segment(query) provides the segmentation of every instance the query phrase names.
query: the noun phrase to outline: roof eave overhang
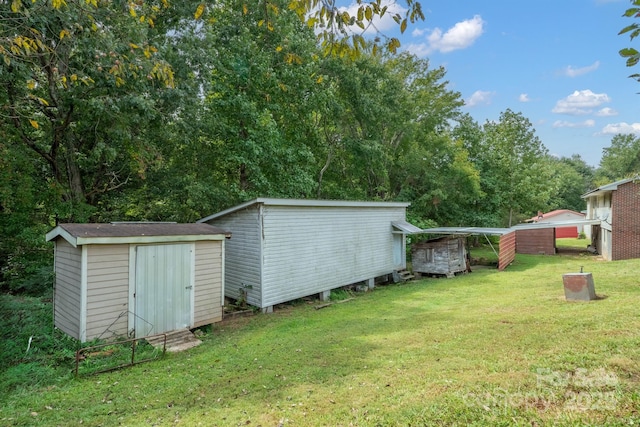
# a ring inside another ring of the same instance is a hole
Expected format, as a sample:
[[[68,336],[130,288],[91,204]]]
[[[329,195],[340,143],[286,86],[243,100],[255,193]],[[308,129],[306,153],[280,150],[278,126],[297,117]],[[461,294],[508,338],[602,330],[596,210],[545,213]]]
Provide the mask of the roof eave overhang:
[[[98,237],[85,237],[73,236],[63,230],[63,232],[52,234],[54,232],[47,233],[47,241],[60,237],[65,240],[74,247],[85,245],[134,244],[173,243],[182,242],[211,241],[221,241],[230,238],[231,234],[183,235],[141,236]]]

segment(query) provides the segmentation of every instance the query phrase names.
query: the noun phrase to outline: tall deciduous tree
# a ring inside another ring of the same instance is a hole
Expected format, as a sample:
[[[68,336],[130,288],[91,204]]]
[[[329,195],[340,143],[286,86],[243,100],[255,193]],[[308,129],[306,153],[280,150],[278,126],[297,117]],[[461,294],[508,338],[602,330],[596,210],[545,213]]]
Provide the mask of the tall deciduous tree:
[[[151,92],[155,86],[173,87],[173,72],[168,64],[156,55],[154,21],[163,8],[162,4],[105,2],[71,0],[64,2],[0,2],[0,99],[5,107],[0,117],[0,123],[12,144],[28,148],[46,163],[52,182],[69,205],[96,204],[99,195],[119,187],[136,171],[136,163],[143,163],[149,152],[138,134],[139,128],[154,112],[155,101]],[[62,214],[71,218],[83,219],[70,211]]]
[[[615,181],[633,175],[640,173],[640,137],[630,134],[617,134],[612,138],[610,146],[603,149],[603,154],[599,166],[597,177],[599,184]]]
[[[530,122],[520,113],[516,113],[508,109],[501,114],[497,122],[486,122],[484,126],[485,139],[482,153],[477,153],[481,160],[481,172],[483,187],[497,214],[502,214],[505,222],[510,226],[515,222],[517,215],[535,211],[546,205],[551,196],[555,191],[550,164],[546,156],[547,150],[536,135]]]
[[[595,170],[585,162],[578,154],[571,157],[567,157],[557,158],[549,156],[548,159],[551,164],[553,173],[552,180],[556,182],[554,186],[558,190],[551,195],[548,205],[540,208],[545,210],[564,209],[570,209],[579,212],[586,208],[586,201],[580,197],[592,188]]]

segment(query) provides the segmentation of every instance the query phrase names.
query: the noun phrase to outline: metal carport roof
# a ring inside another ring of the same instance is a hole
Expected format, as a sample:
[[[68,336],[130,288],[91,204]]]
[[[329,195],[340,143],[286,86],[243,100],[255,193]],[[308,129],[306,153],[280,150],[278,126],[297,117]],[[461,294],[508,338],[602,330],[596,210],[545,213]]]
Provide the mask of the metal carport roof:
[[[423,229],[422,232],[432,234],[457,234],[464,235],[468,234],[491,235],[504,235],[509,233],[515,231],[514,229],[506,228],[473,227],[437,227],[435,228]]]

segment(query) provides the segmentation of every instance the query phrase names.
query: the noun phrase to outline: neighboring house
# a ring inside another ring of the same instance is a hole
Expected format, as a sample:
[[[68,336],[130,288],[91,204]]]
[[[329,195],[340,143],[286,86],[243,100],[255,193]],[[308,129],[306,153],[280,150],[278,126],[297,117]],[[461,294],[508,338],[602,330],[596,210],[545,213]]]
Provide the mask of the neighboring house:
[[[638,177],[625,179],[599,187],[586,193],[582,197],[587,201],[587,219],[599,220],[599,224],[592,225],[590,229],[585,230],[587,235],[591,239],[593,248],[607,260],[620,260],[636,258],[640,258],[640,182]]]
[[[412,262],[412,272],[421,275],[445,275],[448,277],[452,277],[457,273],[470,271],[465,242],[466,238],[463,236],[447,236],[411,244]]]
[[[406,268],[406,234],[422,230],[405,222],[407,203],[367,202],[258,198],[199,220],[231,231],[234,237],[227,244],[225,271],[225,295],[231,298],[244,301],[267,312],[271,312],[274,305],[314,294],[327,298],[332,289],[355,283],[366,281],[373,288],[374,279]]]
[[[53,241],[55,246],[54,259],[55,280],[54,291],[54,323],[57,328],[83,342],[98,338],[106,339],[125,336],[141,337],[186,328],[192,328],[221,321],[223,307],[225,241],[231,234],[206,224],[148,223],[112,223],[108,224],[60,224],[46,234],[47,241]]]
[[[554,222],[573,221],[577,221],[585,219],[585,214],[571,210],[565,209],[560,209],[544,213],[540,216],[533,217],[525,222]],[[584,231],[582,225],[571,225],[573,226],[556,227],[555,238],[577,238],[579,234]]]

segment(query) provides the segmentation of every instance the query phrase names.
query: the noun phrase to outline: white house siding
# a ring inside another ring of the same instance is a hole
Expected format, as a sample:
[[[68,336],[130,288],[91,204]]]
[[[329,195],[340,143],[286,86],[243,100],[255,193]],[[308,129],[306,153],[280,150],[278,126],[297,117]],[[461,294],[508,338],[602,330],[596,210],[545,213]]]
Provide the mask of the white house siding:
[[[232,238],[225,242],[225,276],[224,281],[225,295],[231,298],[240,299],[240,290],[244,289],[247,293],[247,302],[252,305],[261,307],[261,295],[262,289],[261,282],[261,244],[262,240],[261,236],[260,205],[256,205],[207,222],[232,232]]]
[[[611,243],[612,227],[612,192],[606,192],[602,194],[598,194],[587,197],[587,219],[598,219],[602,221],[600,227],[599,242],[595,242],[600,253],[605,260],[611,260],[612,256],[612,247]],[[585,233],[587,238],[593,240],[592,232],[592,227],[585,227]]]
[[[55,244],[55,270],[56,274],[55,281],[54,303],[55,311],[55,326],[72,337],[78,339],[80,338],[81,294],[80,286],[81,280],[81,248],[75,248],[63,239],[56,239]]]
[[[394,270],[392,222],[406,219],[404,208],[331,207],[279,206],[266,205],[264,209],[263,272],[263,293],[260,307],[266,307],[390,273]],[[228,227],[234,234],[232,241],[237,237],[236,229]]]
[[[222,320],[222,308],[223,304],[222,299],[222,278],[222,258],[224,241],[196,242],[195,265],[195,288],[194,327],[210,324]]]
[[[116,245],[87,245],[87,286],[86,341],[98,337],[105,339],[116,337],[127,336],[128,330],[129,265],[129,244],[120,244]]]

